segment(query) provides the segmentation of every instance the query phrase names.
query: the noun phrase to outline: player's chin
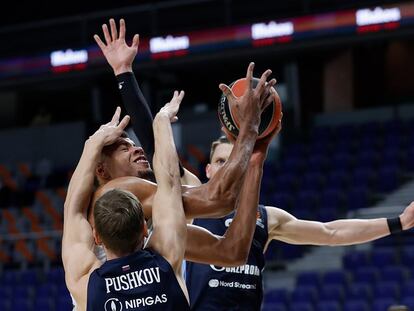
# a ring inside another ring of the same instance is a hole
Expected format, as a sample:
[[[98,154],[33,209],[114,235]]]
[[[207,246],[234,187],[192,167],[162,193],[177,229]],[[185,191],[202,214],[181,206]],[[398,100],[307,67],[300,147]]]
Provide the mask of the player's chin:
[[[149,164],[147,168],[138,170],[137,175],[140,178],[145,179],[149,181],[155,182],[155,177],[153,172]]]

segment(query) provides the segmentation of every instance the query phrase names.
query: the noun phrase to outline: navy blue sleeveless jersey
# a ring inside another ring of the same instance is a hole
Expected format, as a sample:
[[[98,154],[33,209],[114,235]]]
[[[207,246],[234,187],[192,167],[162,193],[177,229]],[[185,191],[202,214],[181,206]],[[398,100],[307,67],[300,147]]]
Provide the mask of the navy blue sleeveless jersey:
[[[255,233],[251,247],[247,264],[239,267],[231,268],[226,268],[210,265],[186,262],[186,282],[190,297],[191,310],[195,310],[199,311],[210,310],[218,311],[223,310],[244,310],[249,311],[260,310],[263,294],[262,273],[265,263],[263,252],[268,238],[267,213],[264,206],[259,205],[258,209]],[[233,219],[234,213],[220,219],[195,219],[194,224],[205,228],[217,235],[223,235]]]
[[[171,265],[160,255],[150,250],[145,249],[124,257],[107,261],[90,275],[87,293],[87,311],[97,311],[158,310],[162,311],[171,310],[189,310],[189,305],[185,296],[177,280]]]

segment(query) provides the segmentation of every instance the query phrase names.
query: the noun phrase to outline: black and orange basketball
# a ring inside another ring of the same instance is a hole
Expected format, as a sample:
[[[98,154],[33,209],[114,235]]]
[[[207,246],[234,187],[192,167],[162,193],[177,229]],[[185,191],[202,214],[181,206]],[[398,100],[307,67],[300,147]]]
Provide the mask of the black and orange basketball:
[[[264,138],[271,133],[278,124],[279,120],[281,119],[282,107],[280,97],[274,88],[272,88],[275,93],[275,98],[274,102],[266,107],[262,113],[261,118],[261,122],[259,126],[259,132],[258,139]],[[237,138],[239,131],[239,122],[232,112],[232,108],[224,94],[221,95],[218,110],[218,115],[221,123],[227,132]],[[242,78],[229,85],[235,97],[239,97],[243,95],[246,88],[246,78]],[[255,88],[259,81],[259,78],[253,78],[253,88]]]

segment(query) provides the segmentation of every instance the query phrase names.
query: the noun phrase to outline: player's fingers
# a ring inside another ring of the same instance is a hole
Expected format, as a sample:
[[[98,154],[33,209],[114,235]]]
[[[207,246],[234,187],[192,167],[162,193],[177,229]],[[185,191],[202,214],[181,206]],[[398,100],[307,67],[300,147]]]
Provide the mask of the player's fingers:
[[[119,22],[120,26],[119,24],[119,39],[125,39],[126,28],[125,21],[125,20],[121,18]]]
[[[109,45],[112,41],[108,28],[108,27],[105,23],[104,25],[103,23],[102,28],[104,34],[105,40],[107,45]]]
[[[246,91],[251,89],[252,88],[253,74],[255,64],[254,62],[250,62],[248,67],[247,69],[246,78],[247,86]]]
[[[260,93],[264,91],[267,79],[271,75],[272,71],[269,69],[262,74],[262,75],[255,90]]]
[[[114,114],[110,123],[116,125],[118,124],[120,117],[121,112],[121,108],[118,106],[116,109]]]
[[[118,35],[115,21],[112,17],[110,20],[110,25],[112,40],[116,40],[118,39]]]
[[[227,98],[228,100],[233,99],[235,99],[235,97],[232,91],[229,86],[228,86],[225,84],[221,83],[219,86],[220,89]]]
[[[126,115],[121,121],[117,127],[119,129],[123,131],[126,127],[128,124],[130,120],[130,116],[128,115]]]
[[[106,46],[97,34],[96,34],[93,36],[96,42],[100,48],[101,50],[105,50],[104,49]]]
[[[135,34],[133,38],[132,45],[132,47],[137,48],[138,48],[139,44],[139,35],[137,34]]]

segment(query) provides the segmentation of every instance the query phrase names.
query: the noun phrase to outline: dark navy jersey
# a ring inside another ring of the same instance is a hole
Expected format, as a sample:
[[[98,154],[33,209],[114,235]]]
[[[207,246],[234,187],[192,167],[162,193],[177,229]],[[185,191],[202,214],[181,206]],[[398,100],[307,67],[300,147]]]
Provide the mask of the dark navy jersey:
[[[145,249],[124,257],[107,261],[90,275],[87,294],[87,311],[156,310],[164,311],[169,310],[189,310],[189,305],[185,296],[177,280],[171,265],[160,255],[150,250]]]
[[[239,267],[230,268],[226,268],[210,265],[187,262],[186,273],[186,282],[190,297],[191,310],[212,310],[216,311],[225,310],[250,310],[248,311],[260,310],[263,295],[262,272],[265,262],[264,256],[263,252],[268,238],[267,215],[265,207],[260,205],[258,209],[255,233],[249,255],[247,264]],[[233,213],[221,219],[195,219],[194,224],[205,228],[217,235],[224,235],[233,218]]]

